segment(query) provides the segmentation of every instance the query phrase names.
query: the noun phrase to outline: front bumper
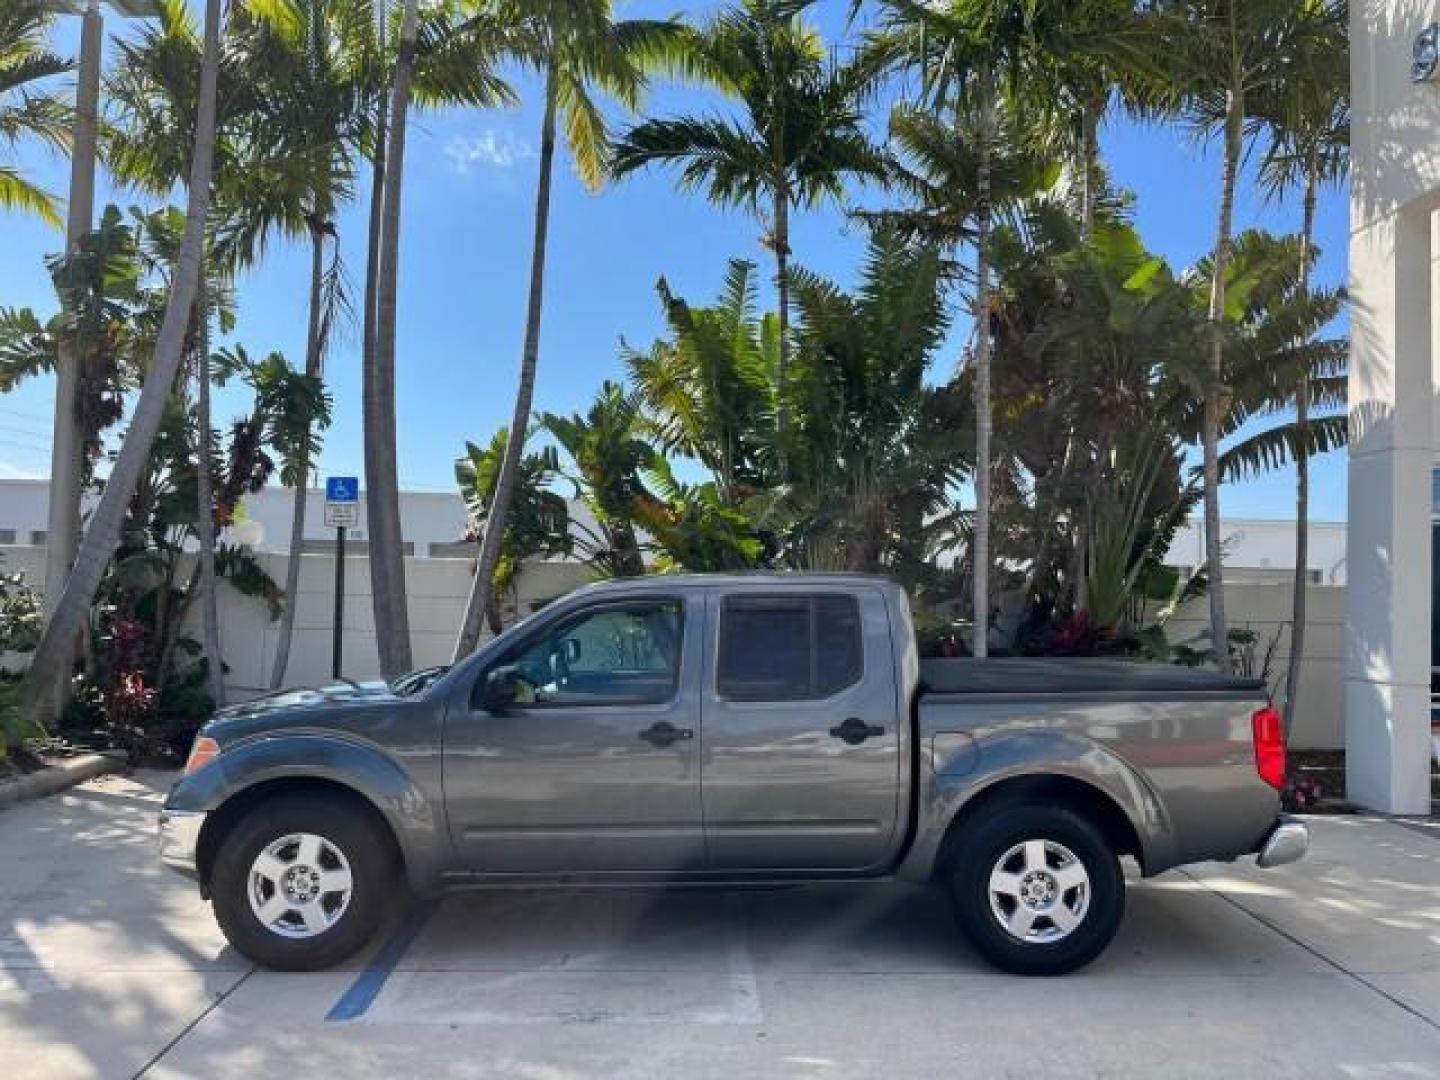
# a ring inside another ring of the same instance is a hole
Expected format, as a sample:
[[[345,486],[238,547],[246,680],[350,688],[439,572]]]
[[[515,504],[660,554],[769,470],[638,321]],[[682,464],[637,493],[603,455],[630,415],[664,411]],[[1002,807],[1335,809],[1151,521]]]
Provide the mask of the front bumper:
[[[207,815],[205,811],[189,811],[162,809],[158,821],[160,857],[164,864],[192,878],[199,878],[196,858],[199,836]]]
[[[1271,868],[1294,862],[1304,857],[1309,848],[1309,834],[1307,826],[1297,819],[1283,816],[1271,831],[1257,854],[1257,866],[1264,868]]]

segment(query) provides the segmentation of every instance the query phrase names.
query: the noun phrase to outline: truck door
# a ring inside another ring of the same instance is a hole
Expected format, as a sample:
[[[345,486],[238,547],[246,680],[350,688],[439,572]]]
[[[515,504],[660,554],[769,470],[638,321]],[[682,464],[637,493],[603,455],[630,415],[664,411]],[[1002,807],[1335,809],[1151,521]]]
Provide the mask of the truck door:
[[[704,867],[699,795],[698,686],[702,670],[703,591],[688,597],[653,594],[596,600],[533,629],[479,673],[465,700],[452,704],[446,723],[443,769],[447,810],[456,851],[467,870],[482,872],[523,872],[661,870]],[[498,716],[483,707],[483,689],[488,671],[503,664],[515,666],[520,698]]]
[[[890,858],[900,815],[901,717],[889,621],[882,591],[866,587],[783,589],[768,592],[715,590],[709,601],[710,666],[704,683],[702,794],[708,862],[713,869],[863,870],[881,867]]]

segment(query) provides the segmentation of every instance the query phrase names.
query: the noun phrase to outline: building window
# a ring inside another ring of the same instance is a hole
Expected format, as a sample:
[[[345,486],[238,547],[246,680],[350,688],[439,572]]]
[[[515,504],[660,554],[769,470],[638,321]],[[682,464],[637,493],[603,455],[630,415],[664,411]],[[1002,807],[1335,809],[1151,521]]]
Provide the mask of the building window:
[[[34,546],[43,546],[47,543],[47,530],[32,530],[30,533],[30,543]]]
[[[14,545],[17,541],[17,534],[15,529],[0,529],[0,545]]]

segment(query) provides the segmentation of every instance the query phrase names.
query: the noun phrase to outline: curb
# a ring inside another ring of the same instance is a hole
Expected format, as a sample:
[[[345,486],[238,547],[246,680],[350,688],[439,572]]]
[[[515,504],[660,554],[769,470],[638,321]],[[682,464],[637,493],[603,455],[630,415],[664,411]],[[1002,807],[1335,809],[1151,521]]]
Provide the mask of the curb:
[[[59,792],[101,775],[123,771],[127,765],[124,752],[112,753],[90,753],[63,760],[49,767],[0,785],[0,809],[13,805]]]

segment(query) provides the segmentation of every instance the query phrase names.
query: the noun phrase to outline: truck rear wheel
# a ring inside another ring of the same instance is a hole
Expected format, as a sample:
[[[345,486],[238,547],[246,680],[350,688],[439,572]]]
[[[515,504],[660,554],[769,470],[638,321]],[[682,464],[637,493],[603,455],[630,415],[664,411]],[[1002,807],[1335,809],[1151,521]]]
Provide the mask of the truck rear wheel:
[[[383,922],[395,889],[396,870],[390,843],[372,816],[324,795],[296,794],[280,796],[259,805],[235,825],[217,851],[210,884],[216,918],[229,942],[245,957],[267,968],[292,971],[320,970],[341,962],[370,942]]]
[[[1117,856],[1095,824],[1071,810],[1035,804],[1020,804],[1000,810],[969,828],[962,840],[948,883],[959,925],[978,952],[997,967],[1016,974],[1039,975],[1062,974],[1080,968],[1098,956],[1113,939],[1124,909],[1124,876]]]

